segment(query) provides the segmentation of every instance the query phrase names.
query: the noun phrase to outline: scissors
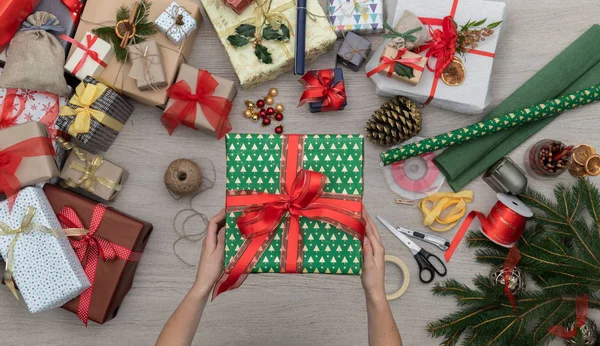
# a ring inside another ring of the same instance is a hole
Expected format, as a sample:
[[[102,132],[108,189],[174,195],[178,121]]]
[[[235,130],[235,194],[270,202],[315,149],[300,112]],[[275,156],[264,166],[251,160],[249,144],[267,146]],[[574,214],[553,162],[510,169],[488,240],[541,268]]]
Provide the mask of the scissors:
[[[443,262],[436,256],[428,252],[424,249],[418,246],[395,227],[386,220],[380,216],[376,218],[392,233],[409,248],[418,264],[420,273],[419,276],[420,280],[424,283],[430,283],[434,278],[436,273],[440,276],[444,277],[447,273],[447,269]],[[431,259],[435,259],[436,265],[432,264]]]

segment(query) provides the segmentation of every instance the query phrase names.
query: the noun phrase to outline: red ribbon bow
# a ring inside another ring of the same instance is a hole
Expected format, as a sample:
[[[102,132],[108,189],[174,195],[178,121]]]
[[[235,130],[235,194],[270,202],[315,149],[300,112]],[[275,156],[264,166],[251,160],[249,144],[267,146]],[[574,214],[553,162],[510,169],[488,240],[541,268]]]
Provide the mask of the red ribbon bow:
[[[101,66],[105,68],[107,67],[107,64],[101,59],[96,51],[92,49],[92,47],[98,39],[98,36],[86,34],[85,41],[86,39],[86,45],[82,44],[81,42],[77,41],[70,37],[65,35],[61,35],[60,38],[73,44],[79,49],[83,50],[84,54],[75,67],[72,72],[73,75],[76,75],[86,62],[88,57],[93,60]]]
[[[588,295],[586,294],[576,299],[576,315],[575,326],[569,330],[564,327],[560,325],[556,325],[547,329],[550,333],[555,335],[564,339],[570,339],[575,337],[580,327],[584,325],[587,318],[589,308],[588,303]]]
[[[12,209],[21,185],[20,179],[15,175],[19,167],[24,158],[29,157],[44,156],[49,155],[54,156],[55,154],[51,139],[47,137],[34,137],[13,145],[0,151],[0,193],[6,194],[9,204],[9,209]]]
[[[445,16],[442,21],[442,30],[438,29],[434,30],[430,29],[430,33],[433,40],[416,49],[415,52],[421,52],[427,50],[426,57],[428,58],[433,57],[437,58],[435,68],[432,68],[429,64],[431,60],[428,60],[427,66],[430,71],[435,72],[435,79],[440,78],[443,72],[451,62],[456,50],[456,44],[458,37],[455,24],[451,16]]]
[[[168,97],[176,101],[167,109],[160,120],[171,135],[176,127],[180,124],[196,129],[195,121],[197,114],[197,105],[200,105],[202,111],[206,119],[215,130],[217,134],[217,139],[221,139],[226,134],[231,131],[232,127],[228,117],[232,107],[231,101],[226,98],[213,95],[219,84],[215,78],[207,71],[203,70],[198,70],[196,88],[196,92],[192,93],[190,85],[185,80],[181,80],[170,87],[167,91]]]
[[[299,107],[307,103],[318,102],[322,102],[321,107],[321,112],[334,111],[340,110],[347,98],[345,91],[345,87],[343,79],[337,82],[338,83],[332,84],[336,73],[333,69],[326,70],[310,71],[303,76],[299,81],[307,88],[302,95],[298,107]]]
[[[294,273],[301,272],[303,259],[302,248],[302,236],[300,226],[300,217],[327,222],[341,229],[362,242],[365,232],[364,220],[361,215],[362,205],[360,197],[324,193],[327,177],[320,173],[301,169],[303,153],[304,137],[299,135],[282,136],[282,165],[280,181],[282,194],[272,194],[253,191],[229,191],[226,200],[228,212],[243,210],[242,214],[236,221],[242,235],[245,239],[240,251],[229,264],[213,291],[213,299],[223,292],[239,287],[243,282],[274,237],[279,225],[283,222],[284,228],[282,240],[281,273]]]
[[[76,24],[78,21],[78,19],[84,7],[84,4],[79,0],[61,0],[62,3],[70,10],[72,19]]]
[[[414,64],[419,62],[423,57],[413,58],[406,58],[402,59],[402,56],[406,53],[407,49],[405,48],[398,51],[398,52],[394,60],[386,56],[382,56],[380,59],[381,64],[372,70],[367,73],[367,77],[370,77],[374,74],[387,69],[387,73],[388,77],[392,77],[394,70],[395,64],[398,63],[412,68],[418,71],[422,71],[425,69],[421,66]]]
[[[16,124],[17,118],[21,115],[25,108],[26,100],[22,95],[17,94],[17,89],[11,88],[7,88],[5,97],[4,101],[0,107],[0,129],[7,128],[11,126]],[[16,111],[14,115],[11,116],[15,107],[14,106],[15,99],[19,99],[19,107]]]
[[[69,239],[74,249],[79,260],[84,267],[84,270],[90,282],[91,286],[82,293],[79,298],[79,303],[77,317],[88,327],[88,318],[99,255],[104,262],[117,260],[117,257],[127,261],[136,262],[140,260],[141,253],[133,251],[122,246],[113,243],[95,235],[105,214],[107,207],[98,203],[94,208],[88,234],[80,237],[70,237]],[[57,216],[63,228],[85,228],[75,211],[71,207],[65,206]]]

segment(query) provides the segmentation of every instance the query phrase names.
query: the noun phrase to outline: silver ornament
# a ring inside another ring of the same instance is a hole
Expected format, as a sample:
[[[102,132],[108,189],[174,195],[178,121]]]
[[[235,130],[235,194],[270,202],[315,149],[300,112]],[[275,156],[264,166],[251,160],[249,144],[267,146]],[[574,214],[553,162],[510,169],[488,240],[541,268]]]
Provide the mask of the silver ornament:
[[[584,343],[583,345],[587,346],[591,346],[596,344],[597,338],[597,327],[594,321],[588,318],[587,317],[585,323],[580,328],[580,330],[583,335],[583,339]],[[576,338],[577,337],[566,339],[564,341],[566,346],[577,345]],[[566,329],[570,332],[575,326],[575,321]]]
[[[509,288],[513,294],[513,295],[517,295],[521,293],[525,290],[526,284],[524,275],[518,267],[515,267],[509,279]],[[489,277],[491,281],[495,284],[505,286],[504,274],[505,270],[503,265],[499,265],[493,269],[490,273]]]

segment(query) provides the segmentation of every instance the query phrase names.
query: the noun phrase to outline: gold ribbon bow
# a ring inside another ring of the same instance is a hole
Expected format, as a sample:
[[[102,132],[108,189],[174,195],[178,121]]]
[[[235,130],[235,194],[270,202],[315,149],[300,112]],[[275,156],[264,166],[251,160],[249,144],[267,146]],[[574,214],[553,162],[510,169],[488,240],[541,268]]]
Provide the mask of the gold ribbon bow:
[[[17,299],[19,299],[13,276],[14,270],[14,253],[17,242],[22,234],[26,234],[33,230],[52,235],[55,237],[74,236],[82,236],[88,233],[88,231],[84,229],[71,228],[63,230],[57,229],[50,229],[44,226],[36,224],[32,222],[36,209],[30,206],[29,206],[23,219],[20,226],[16,229],[12,229],[7,225],[1,222],[0,223],[0,236],[14,235],[14,236],[9,246],[6,258],[6,264],[4,276],[4,280],[6,285]]]
[[[254,22],[257,28],[262,27],[262,24],[265,23],[269,24],[273,29],[278,30],[280,29],[282,24],[285,24],[289,29],[291,35],[294,35],[293,29],[291,24],[283,12],[279,12],[286,9],[279,9],[271,10],[272,0],[265,0],[261,1],[257,0],[254,3],[256,7],[255,13]],[[258,35],[262,35],[261,31]]]
[[[104,177],[98,176],[96,174],[97,169],[104,163],[104,158],[100,155],[95,155],[91,160],[87,160],[86,156],[74,144],[67,142],[60,137],[56,137],[56,141],[67,150],[71,150],[76,156],[79,159],[80,163],[76,162],[71,164],[69,168],[84,174],[76,182],[71,179],[64,180],[62,183],[67,187],[74,188],[81,188],[89,192],[93,193],[97,182],[111,190],[117,192],[122,189],[122,185]]]
[[[75,116],[75,120],[68,129],[68,133],[74,137],[80,134],[89,133],[90,127],[92,117],[102,124],[118,132],[122,130],[124,124],[106,114],[99,110],[92,109],[91,106],[101,97],[108,87],[101,83],[95,85],[90,83],[86,85],[80,83],[76,89],[76,93],[68,103],[78,107],[74,109],[69,106],[62,106],[59,116]]]

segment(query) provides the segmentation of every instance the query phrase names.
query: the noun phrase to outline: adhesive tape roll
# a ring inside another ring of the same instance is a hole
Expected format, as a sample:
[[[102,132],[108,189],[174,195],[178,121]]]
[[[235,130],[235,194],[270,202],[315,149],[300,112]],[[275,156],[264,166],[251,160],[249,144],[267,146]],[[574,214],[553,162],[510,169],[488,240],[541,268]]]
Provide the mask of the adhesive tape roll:
[[[408,288],[410,275],[409,276],[409,271],[407,266],[400,258],[386,254],[385,258],[385,262],[392,263],[398,266],[401,270],[403,274],[403,283],[399,290],[394,293],[385,295],[388,301],[394,300],[402,296]]]

